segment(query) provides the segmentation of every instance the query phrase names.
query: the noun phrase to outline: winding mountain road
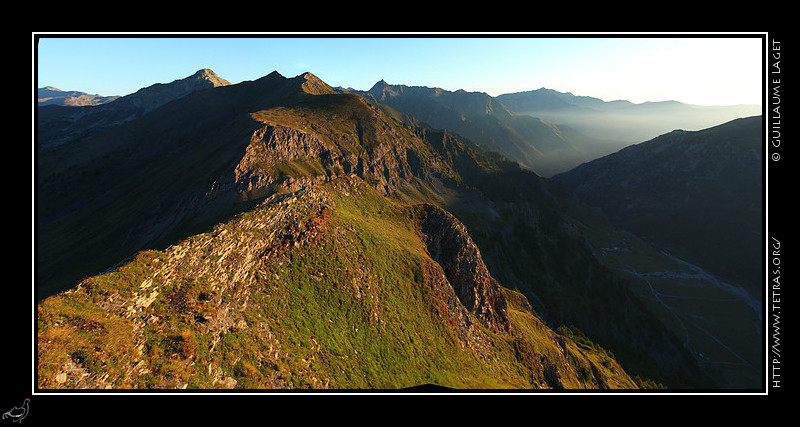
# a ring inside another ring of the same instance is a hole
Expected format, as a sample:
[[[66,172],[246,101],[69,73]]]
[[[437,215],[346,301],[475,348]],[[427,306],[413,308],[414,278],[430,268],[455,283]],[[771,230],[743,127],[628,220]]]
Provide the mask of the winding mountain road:
[[[696,322],[691,320],[690,314],[665,302],[663,298],[686,299],[714,302],[741,302],[754,310],[760,322],[762,318],[762,303],[754,298],[740,286],[728,283],[723,281],[699,267],[684,260],[678,258],[665,251],[661,251],[663,255],[688,268],[690,272],[663,271],[646,273],[641,273],[626,265],[615,269],[637,277],[646,283],[651,294],[657,303],[664,307],[673,316],[683,331],[684,341],[686,348],[703,358],[705,362],[733,365],[752,366],[752,364],[727,345],[721,339],[702,327]],[[694,280],[715,287],[732,296],[728,298],[721,298],[699,297],[687,295],[673,295],[660,292],[651,282],[651,278],[678,280]],[[691,337],[689,326],[700,331],[729,353],[738,362],[712,361],[690,346]],[[686,321],[690,321],[691,325],[687,325]]]

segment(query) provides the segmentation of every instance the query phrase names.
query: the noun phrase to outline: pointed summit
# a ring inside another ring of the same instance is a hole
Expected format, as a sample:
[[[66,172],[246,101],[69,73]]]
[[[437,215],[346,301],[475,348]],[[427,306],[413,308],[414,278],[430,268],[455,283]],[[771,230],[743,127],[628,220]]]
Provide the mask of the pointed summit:
[[[188,78],[186,79],[192,79],[196,80],[209,82],[213,87],[224,86],[230,85],[231,83],[221,78],[211,69],[206,68],[197,71],[196,73]]]
[[[139,90],[137,93],[143,93],[160,91],[161,92],[173,92],[177,95],[181,96],[198,90],[231,85],[231,83],[221,78],[211,69],[201,69],[193,74],[182,79],[175,80],[170,83],[157,83],[145,88]]]
[[[77,110],[67,114],[75,114],[73,118],[68,120],[59,118],[58,114],[45,112],[39,116],[39,134],[37,138],[37,143],[40,148],[49,147],[65,144],[79,137],[84,137],[108,127],[123,123],[137,118],[166,104],[198,91],[231,85],[231,83],[219,77],[210,69],[204,68],[187,77],[175,80],[169,83],[157,83],[140,89],[133,93],[120,97],[105,97],[106,101],[89,111]],[[39,98],[46,97],[41,88]],[[66,93],[60,92],[62,96]],[[76,94],[80,92],[70,92]]]
[[[322,80],[308,71],[294,78],[300,82],[300,89],[302,92],[314,95],[329,94],[337,93],[337,91],[335,90]]]
[[[377,90],[381,90],[390,85],[383,79],[380,80],[380,81],[374,84],[371,90],[373,89]]]
[[[367,91],[367,93],[373,96],[376,100],[380,101],[384,100],[388,97],[394,96],[398,94],[403,92],[405,86],[399,85],[391,85],[387,83],[383,78],[380,81],[374,84],[372,88]]]
[[[191,93],[201,90],[231,85],[231,83],[219,77],[210,69],[200,69],[192,75],[184,78],[175,80],[170,83],[157,83],[141,89],[134,93],[121,98],[124,102],[141,109],[141,115],[169,102],[183,97]]]

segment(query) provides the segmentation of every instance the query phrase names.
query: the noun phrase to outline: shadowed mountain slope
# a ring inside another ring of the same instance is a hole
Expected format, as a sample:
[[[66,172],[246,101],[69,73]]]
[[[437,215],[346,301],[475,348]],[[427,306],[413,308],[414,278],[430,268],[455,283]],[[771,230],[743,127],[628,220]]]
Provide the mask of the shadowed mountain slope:
[[[382,122],[377,111],[355,95],[335,95],[332,89],[309,73],[289,80],[274,72],[259,80],[197,92],[165,105],[144,116],[56,149],[39,151],[37,236],[40,295],[62,290],[82,276],[99,272],[144,248],[161,247],[182,236],[205,229],[229,215],[251,206],[247,203],[278,191],[291,191],[344,174],[355,173],[379,185],[382,192],[402,190],[412,195],[426,187],[414,174],[425,177],[434,172],[453,175],[432,156],[430,147],[417,140],[405,138],[398,130]]]
[[[663,248],[744,286],[758,299],[761,294],[761,261],[763,218],[762,140],[763,134],[761,115],[736,120],[701,131],[674,131],[646,142],[628,147],[616,153],[580,166],[553,179],[569,186],[587,203],[601,208],[613,223],[647,238]]]
[[[555,182],[569,186],[581,200],[600,209],[617,230],[597,225],[596,221],[587,218],[582,221],[597,258],[607,267],[633,279],[628,286],[681,340],[707,374],[715,378],[720,387],[758,389],[763,383],[763,267],[764,188],[763,175],[763,123],[760,115],[736,120],[699,131],[674,131],[586,164],[553,178]]]
[[[195,91],[230,85],[227,81],[218,77],[211,69],[201,69],[191,76],[165,84],[159,83],[143,88],[132,94],[120,97],[98,104],[75,106],[69,106],[54,104],[44,105],[36,111],[38,127],[37,136],[37,148],[41,150],[64,144],[86,137],[103,130],[137,118],[169,102],[180,98]]]

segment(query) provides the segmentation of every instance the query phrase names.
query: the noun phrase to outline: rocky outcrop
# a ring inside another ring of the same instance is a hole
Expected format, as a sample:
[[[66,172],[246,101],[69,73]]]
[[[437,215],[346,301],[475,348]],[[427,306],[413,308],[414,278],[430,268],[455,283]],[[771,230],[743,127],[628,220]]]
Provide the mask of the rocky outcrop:
[[[211,232],[182,241],[158,253],[152,251],[140,253],[132,263],[146,275],[136,278],[129,288],[120,285],[98,292],[99,285],[91,279],[48,300],[51,306],[64,299],[83,301],[89,299],[93,308],[80,314],[97,320],[77,320],[77,329],[81,332],[97,330],[106,336],[116,334],[120,324],[124,329],[124,345],[117,347],[118,340],[99,341],[92,347],[72,352],[56,366],[58,372],[40,382],[42,387],[89,389],[120,388],[159,388],[186,389],[190,373],[207,377],[207,385],[214,388],[230,389],[237,386],[234,372],[220,368],[220,362],[213,358],[200,365],[196,337],[204,336],[203,351],[214,357],[224,338],[245,330],[257,335],[265,350],[282,348],[267,323],[248,324],[245,312],[256,294],[264,291],[264,276],[253,272],[265,269],[265,265],[290,263],[291,252],[313,245],[326,226],[331,206],[330,194],[315,187],[303,192],[299,197],[274,197],[268,200],[254,213],[220,225]],[[43,357],[58,353],[60,348],[51,346],[58,338],[50,338],[59,327],[74,327],[73,321],[59,321],[40,331],[46,338],[37,349]],[[262,388],[279,388],[287,386],[276,372],[271,374]],[[164,381],[152,386],[146,382],[153,374],[164,374]],[[120,366],[113,366],[105,361],[118,356],[118,352],[125,354]],[[128,267],[122,266],[109,278],[129,275]],[[166,341],[168,345],[166,354],[154,349]],[[163,358],[171,362],[170,372],[162,370]],[[177,370],[186,374],[176,375]]]
[[[429,204],[418,205],[415,214],[415,221],[426,244],[430,256],[441,265],[448,280],[462,304],[477,317],[484,321],[495,331],[509,332],[510,328],[506,301],[500,289],[499,283],[491,276],[481,257],[480,251],[468,234],[465,226],[447,211]]]
[[[293,104],[265,109],[251,114],[252,118],[262,124],[252,135],[244,156],[232,174],[221,181],[233,182],[241,200],[250,200],[264,197],[276,191],[295,191],[308,185],[317,184],[352,174],[356,175],[368,182],[381,194],[400,193],[420,190],[421,183],[429,183],[434,175],[447,175],[451,173],[416,135],[402,134],[398,129],[399,124],[363,99],[347,94],[338,94],[321,101]],[[327,86],[312,75],[307,73],[294,79],[305,94],[334,95],[326,90]],[[322,128],[312,123],[325,119],[329,128]],[[327,114],[326,109],[347,111],[339,114]]]
[[[243,157],[234,169],[231,184],[242,201],[252,200],[266,197],[281,187],[284,191],[292,192],[311,184],[329,179],[329,172],[317,169],[309,165],[317,162],[322,158],[329,158],[329,151],[321,140],[313,135],[294,129],[268,125],[260,128],[253,134]]]
[[[134,120],[71,144],[40,151],[36,159],[43,173],[38,175],[42,226],[40,246],[49,248],[42,253],[42,294],[65,289],[69,282],[103,270],[142,249],[156,247],[203,230],[273,194],[290,192],[354,173],[382,193],[432,194],[429,176],[444,168],[427,145],[369,103],[356,95],[338,94],[309,73],[290,79],[273,73],[260,79],[211,90],[197,91]],[[97,214],[100,207],[108,209],[103,215],[110,225],[75,226],[89,212]],[[58,229],[76,232],[62,248],[49,244],[54,239],[62,239],[65,234]],[[74,264],[84,271],[64,274]],[[83,269],[87,259],[100,266]],[[40,113],[40,129],[48,128]],[[118,198],[119,191],[136,200]],[[57,133],[57,126],[49,130]]]

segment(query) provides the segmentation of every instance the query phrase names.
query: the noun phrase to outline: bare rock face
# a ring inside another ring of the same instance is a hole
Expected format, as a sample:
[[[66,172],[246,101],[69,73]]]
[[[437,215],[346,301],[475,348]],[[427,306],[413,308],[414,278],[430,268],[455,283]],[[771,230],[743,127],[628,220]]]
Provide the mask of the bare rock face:
[[[289,191],[295,191],[307,185],[316,183],[315,174],[309,173],[285,174],[278,169],[283,165],[286,172],[293,164],[299,164],[319,157],[322,153],[327,151],[322,142],[314,136],[291,128],[277,127],[268,125],[257,130],[252,136],[243,158],[236,166],[233,172],[232,183],[241,200],[249,200],[263,197],[273,192],[272,187],[279,184]],[[326,174],[321,174],[322,180],[327,180]]]
[[[507,303],[498,283],[490,274],[481,257],[480,251],[469,235],[465,226],[450,213],[430,204],[418,205],[416,222],[427,246],[430,256],[441,265],[448,280],[462,304],[472,313],[484,321],[496,332],[511,332],[507,309]]]
[[[330,102],[331,108],[339,108],[341,112],[327,116],[311,101],[308,106],[273,107],[250,114],[261,125],[252,134],[244,155],[231,176],[224,177],[219,184],[232,182],[242,201],[264,197],[279,188],[283,191],[296,191],[307,186],[331,181],[339,177],[354,174],[367,181],[381,194],[397,192],[418,185],[420,180],[428,182],[433,174],[432,169],[442,169],[429,152],[409,140],[409,136],[397,130],[398,123],[394,123],[375,107],[354,96],[340,94],[318,103]],[[306,95],[313,91],[326,93],[320,84],[314,85],[315,79],[312,75],[303,75]],[[328,125],[338,131],[332,132],[313,124],[319,120],[328,120]]]

